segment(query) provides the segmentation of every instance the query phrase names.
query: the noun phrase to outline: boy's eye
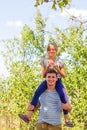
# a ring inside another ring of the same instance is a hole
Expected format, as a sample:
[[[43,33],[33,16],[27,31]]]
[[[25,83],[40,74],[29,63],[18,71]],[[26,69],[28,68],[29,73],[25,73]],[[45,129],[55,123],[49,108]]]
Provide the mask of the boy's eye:
[[[54,76],[50,77],[52,76],[48,76],[48,78],[56,78]]]
[[[47,77],[50,78],[50,76]]]
[[[55,78],[53,75],[52,78]]]

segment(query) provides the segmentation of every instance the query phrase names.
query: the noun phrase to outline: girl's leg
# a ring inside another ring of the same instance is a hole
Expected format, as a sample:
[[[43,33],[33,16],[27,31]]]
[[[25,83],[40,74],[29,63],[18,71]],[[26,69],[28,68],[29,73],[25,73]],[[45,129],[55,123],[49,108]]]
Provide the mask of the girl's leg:
[[[33,97],[32,101],[32,100],[30,105],[31,105],[30,107],[28,107],[28,110],[29,110],[28,114],[25,115],[25,114],[20,114],[18,115],[21,119],[24,120],[26,123],[29,123],[30,120],[32,116],[32,113],[34,109],[37,106],[39,96],[47,89],[47,83],[46,83],[46,80],[41,83],[40,86],[37,89]],[[32,107],[33,109],[29,108]],[[32,106],[32,105],[34,105]]]
[[[65,90],[65,89],[62,83],[61,79],[58,79],[56,83],[56,90],[58,93],[60,97],[62,103],[65,103],[69,100],[67,99],[68,97]],[[65,122],[67,125],[68,126],[72,127],[73,125],[70,121],[68,113],[68,110],[63,110]]]
[[[35,108],[36,106],[37,105],[39,96],[47,89],[47,84],[45,79],[39,86],[35,92],[31,102],[32,106],[33,104]]]
[[[67,98],[66,94],[65,89],[60,78],[59,78],[56,83],[56,90],[58,93],[60,97],[62,103],[66,103],[67,102]]]
[[[58,79],[56,83],[56,89],[60,97],[62,103],[66,103],[67,102],[67,98],[65,90],[63,85],[61,79]],[[68,111],[67,110],[63,110],[64,114],[68,114]]]

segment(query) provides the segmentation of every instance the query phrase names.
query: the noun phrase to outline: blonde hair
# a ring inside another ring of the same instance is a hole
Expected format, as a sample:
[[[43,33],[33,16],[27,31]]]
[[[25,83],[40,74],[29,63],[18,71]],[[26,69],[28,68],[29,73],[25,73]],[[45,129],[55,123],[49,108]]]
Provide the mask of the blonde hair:
[[[56,51],[58,51],[58,48],[56,43],[52,42],[50,42],[47,47],[47,51],[51,50],[50,49],[50,45],[53,45]]]

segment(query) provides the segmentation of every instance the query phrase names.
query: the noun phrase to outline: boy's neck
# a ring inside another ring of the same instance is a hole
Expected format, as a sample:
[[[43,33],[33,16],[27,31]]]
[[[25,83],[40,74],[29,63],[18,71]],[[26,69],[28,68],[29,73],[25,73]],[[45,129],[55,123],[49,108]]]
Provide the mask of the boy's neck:
[[[55,85],[51,86],[47,85],[47,90],[49,91],[53,91],[55,89]]]

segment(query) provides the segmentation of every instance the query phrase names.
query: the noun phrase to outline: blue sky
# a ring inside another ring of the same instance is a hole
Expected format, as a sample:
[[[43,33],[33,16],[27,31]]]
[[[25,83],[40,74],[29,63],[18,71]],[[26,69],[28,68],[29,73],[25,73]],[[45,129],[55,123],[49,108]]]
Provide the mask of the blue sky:
[[[20,31],[21,31],[24,24],[26,24],[28,25],[32,28],[34,28],[34,19],[36,15],[37,10],[38,9],[34,7],[35,1],[36,0],[13,0],[15,1],[9,0],[4,0],[0,2],[0,41],[3,39],[5,40],[7,39],[11,39],[15,36],[18,37],[20,37]],[[47,30],[51,30],[52,32],[53,26],[57,26],[63,29],[70,25],[71,24],[68,18],[69,18],[68,13],[65,12],[67,12],[71,13],[70,14],[80,18],[81,19],[87,20],[87,0],[72,0],[71,7],[65,10],[62,14],[59,8],[55,11],[51,9],[51,2],[47,3],[45,3],[39,7],[39,8],[41,12],[43,17],[48,17],[47,26]],[[5,62],[4,64],[3,58],[0,53],[0,77],[2,74],[5,75],[7,74],[5,67]],[[4,49],[4,47],[2,43],[0,42],[0,50]]]

